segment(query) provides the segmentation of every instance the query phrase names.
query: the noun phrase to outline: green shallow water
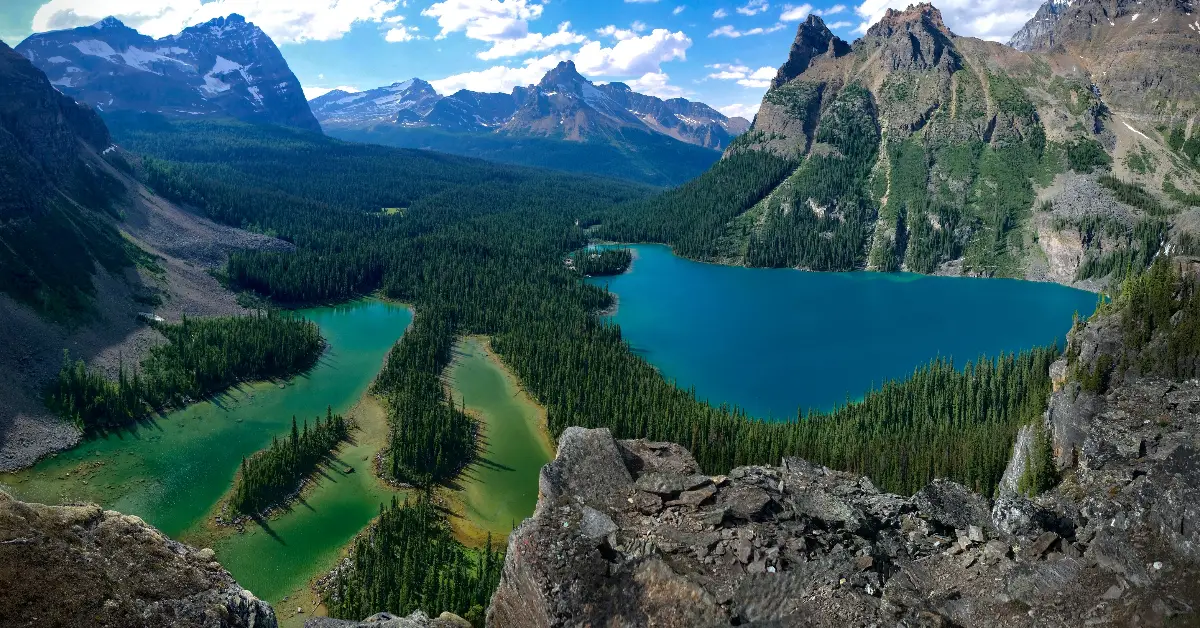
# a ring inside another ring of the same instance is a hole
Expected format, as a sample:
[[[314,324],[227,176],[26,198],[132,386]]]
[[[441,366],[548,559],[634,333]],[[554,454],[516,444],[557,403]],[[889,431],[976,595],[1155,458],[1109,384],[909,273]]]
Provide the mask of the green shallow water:
[[[141,517],[172,537],[214,548],[220,560],[243,585],[260,597],[274,603],[332,564],[339,550],[369,522],[392,493],[374,481],[369,462],[368,435],[358,432],[356,444],[340,450],[341,463],[288,512],[269,522],[269,531],[248,526],[246,534],[212,531],[208,517],[228,490],[242,458],[268,446],[273,436],[286,434],[293,415],[303,419],[323,415],[327,405],[344,414],[358,402],[380,370],[387,353],[413,319],[411,310],[372,299],[347,305],[303,310],[298,313],[319,325],[330,346],[313,370],[283,385],[268,382],[246,385],[212,400],[195,404],[132,430],[92,440],[20,472],[0,476],[0,483],[22,500],[51,504],[84,501]]]
[[[459,479],[462,518],[456,521],[456,528],[465,540],[481,544],[489,531],[495,541],[504,541],[516,523],[532,515],[537,502],[539,469],[553,458],[553,451],[542,432],[541,424],[544,420],[539,407],[521,391],[513,377],[498,363],[489,356],[478,338],[467,338],[455,346],[455,358],[447,372],[455,403],[466,405],[467,409],[482,422],[484,449],[480,462],[471,466]]]

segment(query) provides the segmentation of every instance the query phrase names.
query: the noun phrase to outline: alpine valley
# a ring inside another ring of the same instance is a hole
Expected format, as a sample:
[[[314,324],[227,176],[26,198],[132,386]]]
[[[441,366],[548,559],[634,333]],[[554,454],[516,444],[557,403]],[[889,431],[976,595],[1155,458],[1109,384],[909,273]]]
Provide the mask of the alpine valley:
[[[235,13],[154,40],[112,18],[0,48],[0,626],[540,628],[555,626],[1184,626],[1200,616],[1200,69],[1200,23],[1189,0],[1048,0],[1006,44],[957,35],[932,4],[889,10],[848,43],[821,18],[848,9],[822,5],[800,23],[751,124],[685,98],[662,99],[583,77],[567,56],[538,82],[503,93],[439,93],[421,78],[360,92],[333,90],[311,101],[267,32]],[[734,58],[751,54],[752,40],[725,30],[708,37]],[[753,1],[733,9],[747,19],[768,8]]]

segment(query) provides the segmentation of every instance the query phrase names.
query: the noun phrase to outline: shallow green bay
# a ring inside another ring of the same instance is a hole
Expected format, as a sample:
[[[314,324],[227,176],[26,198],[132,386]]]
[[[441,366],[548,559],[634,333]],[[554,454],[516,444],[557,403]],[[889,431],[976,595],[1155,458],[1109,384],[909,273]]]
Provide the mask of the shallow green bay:
[[[219,397],[172,413],[135,429],[88,442],[15,474],[0,475],[0,481],[20,499],[51,504],[83,501],[139,516],[172,537],[214,548],[220,560],[246,588],[273,603],[305,583],[311,576],[331,566],[339,550],[368,523],[391,493],[374,479],[368,458],[367,434],[356,432],[357,444],[340,450],[338,470],[332,471],[293,508],[270,522],[270,533],[249,525],[246,535],[212,530],[209,517],[229,487],[242,458],[268,446],[274,436],[286,434],[293,415],[302,419],[323,415],[327,406],[344,414],[358,403],[381,368],[386,355],[413,319],[409,309],[370,299],[343,306],[302,310],[299,314],[317,323],[330,346],[313,370],[282,385],[268,382],[243,386]]]
[[[490,531],[494,542],[504,542],[515,524],[532,515],[537,502],[539,469],[553,458],[553,450],[545,433],[543,412],[520,388],[515,379],[486,349],[481,338],[466,338],[455,346],[455,357],[447,372],[455,404],[465,404],[467,411],[481,421],[483,439],[481,459],[458,478],[460,511],[453,521],[460,537],[473,544],[482,544]]]

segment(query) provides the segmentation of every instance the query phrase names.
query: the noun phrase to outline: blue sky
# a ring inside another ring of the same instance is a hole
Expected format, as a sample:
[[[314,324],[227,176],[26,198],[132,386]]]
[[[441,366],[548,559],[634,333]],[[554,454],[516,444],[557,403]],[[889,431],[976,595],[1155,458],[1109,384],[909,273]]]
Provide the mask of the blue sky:
[[[837,35],[852,41],[890,7],[903,8],[910,0],[818,0],[782,2],[767,0],[6,0],[0,12],[0,38],[12,46],[33,32],[87,25],[111,14],[150,36],[160,37],[217,16],[237,11],[261,27],[275,40],[309,95],[337,87],[367,89],[414,77],[430,80],[442,94],[464,88],[482,91],[510,91],[514,86],[532,83],[561,60],[572,59],[583,74],[596,82],[625,81],[637,90],[663,97],[681,96],[708,103],[731,115],[752,116],[775,69],[784,61],[798,24],[812,12],[821,15]],[[1040,0],[946,0],[938,3],[950,28],[959,33],[1003,41],[1034,13]]]

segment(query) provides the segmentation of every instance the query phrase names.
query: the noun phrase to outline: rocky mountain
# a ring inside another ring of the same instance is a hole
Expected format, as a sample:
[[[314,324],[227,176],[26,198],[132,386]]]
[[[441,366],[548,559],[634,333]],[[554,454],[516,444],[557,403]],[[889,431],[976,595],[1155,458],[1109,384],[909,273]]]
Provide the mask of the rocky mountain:
[[[417,122],[426,116],[441,98],[430,84],[420,79],[416,78],[368,91],[351,93],[341,90],[334,90],[310,101],[310,106],[315,117],[324,125],[342,126],[365,125],[394,122]]]
[[[411,123],[398,122],[403,126],[422,126],[454,132],[489,132],[501,128],[515,114],[518,104],[516,99],[512,94],[475,92],[468,90],[461,90],[436,102],[428,115],[422,121]]]
[[[742,118],[729,118],[705,104],[679,98],[664,100],[634,92],[624,83],[595,84],[579,74],[572,61],[564,61],[552,70],[536,85],[515,88],[512,93],[484,93],[462,90],[444,98],[439,97],[428,83],[416,79],[373,90],[351,94],[336,90],[313,100],[311,105],[318,120],[327,130],[367,128],[389,122],[406,127],[439,129],[456,132],[493,132],[501,135],[546,137],[571,141],[611,140],[620,136],[623,130],[659,134],[687,143],[715,150],[724,150],[731,140],[749,128],[749,122]]]
[[[1016,33],[1010,38],[1008,45],[1022,51],[1029,51],[1036,46],[1051,45],[1054,31],[1060,18],[1070,5],[1070,0],[1048,0],[1041,5],[1033,17]]]
[[[601,175],[663,186],[676,186],[700,174],[717,160],[721,151],[750,126],[743,118],[729,118],[705,104],[679,98],[667,100],[636,93],[623,83],[595,84],[579,74],[573,63],[567,60],[548,72],[538,84],[515,88],[511,93],[487,93],[463,90],[441,98],[425,82],[415,79],[384,88],[353,94],[335,91],[313,100],[312,107],[325,132],[340,139],[446,152],[508,163]]]
[[[1200,205],[1200,129],[1195,123],[1200,72],[1200,32],[1188,2],[1079,0],[1049,5],[1025,29],[1031,52],[954,34],[929,3],[889,11],[852,45],[835,37],[817,15],[800,24],[789,54],[765,96],[752,129],[732,143],[721,164],[689,186],[616,221],[603,237],[635,240],[652,235],[687,255],[737,264],[831,270],[907,270],[923,273],[1019,277],[1095,287],[1120,277],[1128,266],[1144,266],[1166,247],[1190,246],[1196,226],[1190,211]],[[702,210],[710,185],[730,196],[723,204]]]
[[[278,624],[271,606],[240,586],[215,559],[212,549],[198,549],[177,543],[136,517],[103,510],[96,505],[56,506],[22,503],[0,491],[0,581],[5,593],[0,598],[0,613],[5,625],[69,626],[74,625],[142,627],[273,628]]]
[[[1098,360],[1123,345],[1119,312],[1101,316],[1073,334],[1068,354],[1054,365],[1055,389],[1041,426],[1048,435],[1057,487],[1032,497],[1019,490],[1020,479],[1038,458],[1031,425],[1021,432],[998,496],[991,500],[950,481],[937,480],[910,497],[881,493],[869,479],[785,457],[779,466],[739,467],[724,476],[706,476],[686,449],[672,443],[614,439],[607,429],[568,428],[560,437],[557,458],[541,471],[537,511],[512,534],[501,583],[489,609],[487,626],[526,628],[566,625],[777,626],[912,625],[916,626],[1193,625],[1200,616],[1200,529],[1187,523],[1200,514],[1200,459],[1194,437],[1200,430],[1200,384],[1149,374],[1113,374],[1111,387],[1086,383]]]
[[[308,106],[300,84],[272,40],[260,29],[236,13],[185,29],[181,33],[156,40],[141,34],[110,17],[91,26],[31,35],[15,49],[48,75],[53,85],[64,93],[104,111],[151,111],[174,117],[224,116],[255,123],[270,123],[317,131],[321,129]]]

